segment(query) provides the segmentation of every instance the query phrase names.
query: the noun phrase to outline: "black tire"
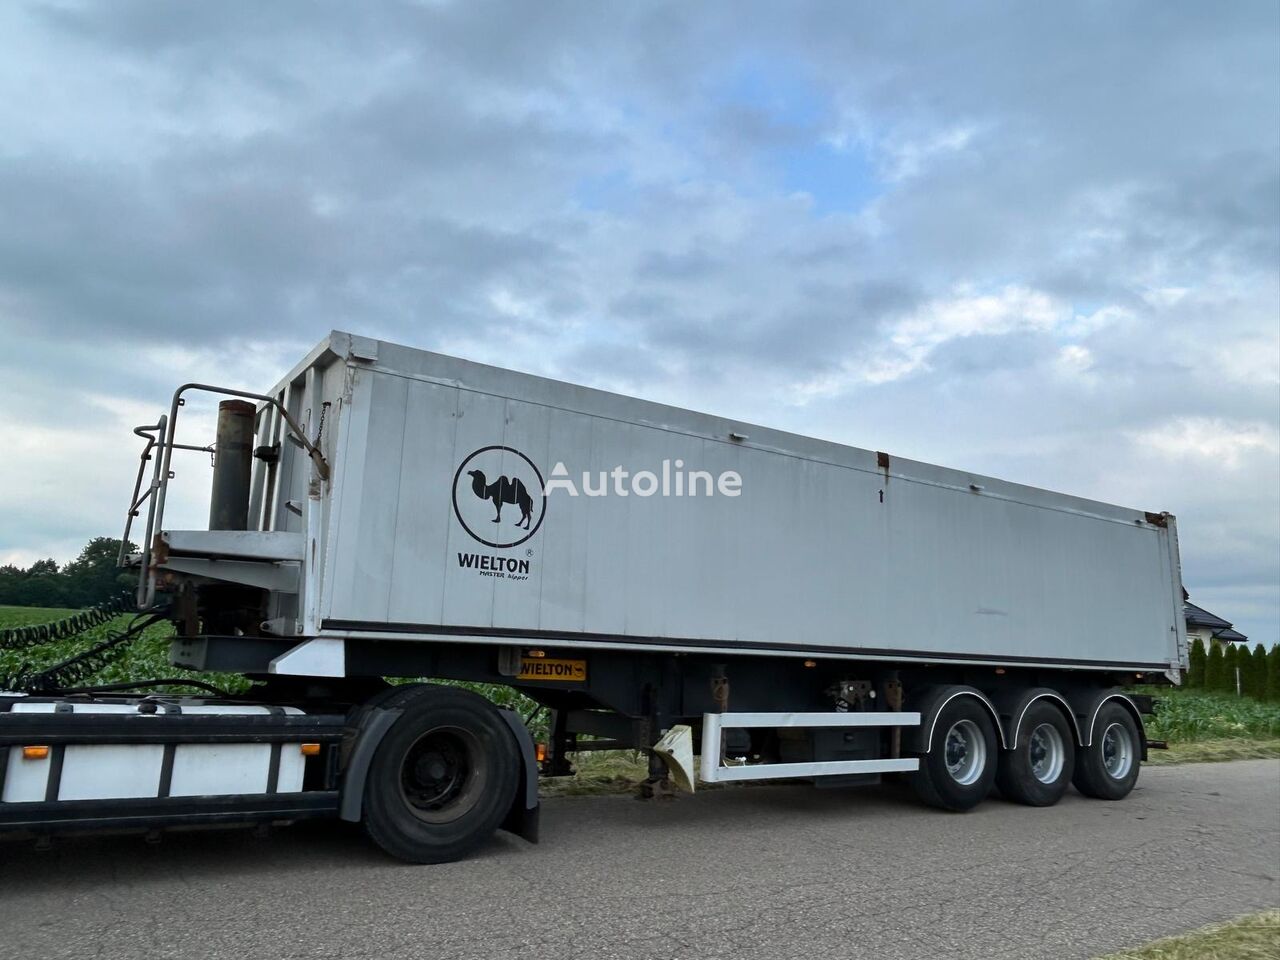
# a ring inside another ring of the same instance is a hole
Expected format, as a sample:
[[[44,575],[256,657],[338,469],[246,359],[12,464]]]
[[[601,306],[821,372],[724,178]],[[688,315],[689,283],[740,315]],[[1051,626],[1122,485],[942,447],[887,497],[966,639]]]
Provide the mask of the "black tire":
[[[404,712],[382,739],[372,761],[363,797],[364,826],[371,839],[389,855],[414,863],[439,863],[461,859],[491,836],[511,807],[519,777],[520,757],[512,733],[491,703],[478,695],[459,688],[422,685],[389,698],[383,705],[402,708]]]
[[[1140,770],[1141,737],[1137,723],[1127,709],[1119,703],[1111,700],[1102,707],[1095,720],[1091,745],[1077,750],[1073,782],[1079,792],[1091,798],[1119,801],[1129,794],[1136,784]]]
[[[996,783],[1004,797],[1011,801],[1031,806],[1049,806],[1059,801],[1070,785],[1074,771],[1076,747],[1071,728],[1061,711],[1045,700],[1038,700],[1029,707],[1023,716],[1014,748],[1001,753],[997,771]]]
[[[955,812],[967,811],[982,801],[990,791],[996,774],[998,746],[994,725],[984,705],[973,696],[959,696],[949,702],[939,714],[933,728],[931,749],[920,757],[920,767],[912,776],[912,785],[920,799],[931,806]]]

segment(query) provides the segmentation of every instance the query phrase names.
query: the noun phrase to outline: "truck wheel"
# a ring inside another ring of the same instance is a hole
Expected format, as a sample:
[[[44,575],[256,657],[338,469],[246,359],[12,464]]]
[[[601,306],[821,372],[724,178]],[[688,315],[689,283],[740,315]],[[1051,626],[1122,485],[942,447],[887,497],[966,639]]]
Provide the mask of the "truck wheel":
[[[390,855],[413,863],[437,863],[460,859],[493,834],[511,806],[517,784],[520,759],[512,735],[489,701],[467,690],[426,685],[396,705],[405,710],[377,747],[368,775],[363,803],[365,829],[374,842]]]
[[[1140,767],[1140,733],[1132,715],[1121,705],[1113,701],[1104,705],[1097,715],[1091,745],[1077,750],[1073,783],[1082,794],[1097,799],[1120,800],[1131,792],[1138,778]]]
[[[990,791],[996,773],[997,759],[997,740],[992,722],[983,705],[972,696],[954,698],[939,714],[935,723],[929,752],[920,756],[920,766],[912,778],[914,790],[925,803],[943,809],[959,812],[970,810],[984,799]]]
[[[1074,737],[1064,715],[1051,704],[1042,700],[1033,703],[1023,716],[1018,739],[1013,749],[1000,754],[996,781],[1003,796],[1011,801],[1032,806],[1049,806],[1061,799],[1072,779],[1075,759]]]

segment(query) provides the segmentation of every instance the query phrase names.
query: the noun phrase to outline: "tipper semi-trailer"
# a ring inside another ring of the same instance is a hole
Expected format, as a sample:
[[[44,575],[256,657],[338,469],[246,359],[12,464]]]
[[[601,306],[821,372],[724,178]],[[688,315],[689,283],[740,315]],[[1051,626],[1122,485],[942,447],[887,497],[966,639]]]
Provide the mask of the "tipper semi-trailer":
[[[923,802],[954,812],[973,808],[997,787],[1009,802],[1051,806],[1072,783],[1085,796],[1118,801],[1132,790],[1148,747],[1143,721],[1151,700],[1121,692],[1134,682],[1179,682],[1187,657],[1175,521],[1170,514],[1128,509],[333,331],[267,394],[192,383],[179,387],[167,414],[136,431],[145,443],[124,538],[142,547],[121,561],[137,570],[139,615],[175,624],[170,657],[176,667],[241,674],[255,681],[247,695],[174,696],[137,686],[59,688],[50,673],[28,675],[0,700],[0,831],[43,838],[80,829],[141,829],[334,817],[358,823],[389,854],[418,863],[458,859],[501,827],[536,840],[539,776],[569,775],[577,751],[628,748],[648,753],[650,794],[728,781],[799,779],[822,785],[873,783],[886,775],[908,777]],[[166,527],[165,501],[180,455],[213,450],[209,530]],[[549,711],[547,743],[534,744],[523,718],[458,685],[394,681],[420,677],[510,685]],[[179,417],[189,396],[220,394],[214,444],[179,442]]]

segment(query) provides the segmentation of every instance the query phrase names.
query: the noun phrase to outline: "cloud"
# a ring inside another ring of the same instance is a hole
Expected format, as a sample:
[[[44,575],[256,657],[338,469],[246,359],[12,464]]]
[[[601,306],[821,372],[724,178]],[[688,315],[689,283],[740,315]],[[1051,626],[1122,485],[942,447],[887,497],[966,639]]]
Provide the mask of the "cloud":
[[[960,338],[1002,336],[1019,332],[1050,331],[1065,319],[1063,308],[1042,292],[1016,286],[1009,286],[990,294],[976,294],[965,288],[958,289],[954,295],[927,303],[886,330],[887,343],[880,355],[873,358],[860,376],[866,383],[876,384],[907,376],[925,367],[930,356],[939,346]]]
[[[12,399],[0,437],[29,464],[0,467],[0,556],[68,558],[87,536],[114,531],[136,465],[129,420],[162,407],[181,378],[214,379],[261,390],[333,326],[1104,499],[1172,507],[1181,515],[1185,577],[1197,598],[1265,639],[1280,636],[1280,530],[1275,439],[1280,430],[1280,57],[1272,3],[941,7],[917,17],[908,9],[810,3],[607,7],[566,3],[168,4],[128,0],[106,6],[65,0],[0,8],[0,245],[0,370]],[[190,463],[182,509],[198,525],[203,464]]]
[[[1229,471],[1239,470],[1252,454],[1268,455],[1273,458],[1280,455],[1280,438],[1271,425],[1264,423],[1236,423],[1214,418],[1191,417],[1176,419],[1153,431],[1147,431],[1134,435],[1138,443],[1171,460],[1205,460]]]

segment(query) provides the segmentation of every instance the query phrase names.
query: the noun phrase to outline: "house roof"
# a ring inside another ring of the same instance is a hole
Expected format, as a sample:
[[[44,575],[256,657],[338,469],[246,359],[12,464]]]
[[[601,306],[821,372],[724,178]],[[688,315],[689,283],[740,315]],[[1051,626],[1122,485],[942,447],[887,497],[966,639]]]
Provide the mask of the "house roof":
[[[1242,642],[1247,641],[1248,637],[1231,628],[1214,632],[1213,637],[1216,639],[1233,642]]]
[[[1184,615],[1188,625],[1209,627],[1215,629],[1230,629],[1233,624],[1189,602],[1184,602]]]
[[[1248,637],[1233,629],[1231,623],[1194,604],[1184,600],[1184,614],[1188,627],[1204,627],[1210,629],[1214,639],[1229,642],[1246,642]]]

